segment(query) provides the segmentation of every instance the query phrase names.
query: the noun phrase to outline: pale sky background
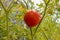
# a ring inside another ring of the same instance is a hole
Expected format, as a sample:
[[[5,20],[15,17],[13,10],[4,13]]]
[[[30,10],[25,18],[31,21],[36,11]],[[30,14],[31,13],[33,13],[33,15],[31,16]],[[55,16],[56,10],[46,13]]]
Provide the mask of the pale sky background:
[[[39,4],[44,1],[41,0],[31,0],[35,3],[33,4]]]

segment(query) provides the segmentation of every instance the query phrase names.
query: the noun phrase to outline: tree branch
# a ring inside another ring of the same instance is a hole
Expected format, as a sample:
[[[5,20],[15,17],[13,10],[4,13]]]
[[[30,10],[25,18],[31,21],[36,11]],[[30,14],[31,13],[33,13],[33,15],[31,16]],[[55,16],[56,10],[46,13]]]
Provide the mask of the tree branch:
[[[1,0],[0,1],[0,3],[5,11],[7,11],[3,4]]]
[[[41,20],[37,26],[35,31],[34,34],[35,35],[37,30],[39,27],[39,26],[41,23],[46,13],[48,2],[49,4],[50,0],[45,4],[46,6],[45,7],[43,16]]]
[[[9,5],[10,8],[9,10],[8,9],[6,10],[6,8],[4,7],[4,5],[3,5],[2,1],[0,0],[0,3],[2,6],[6,14],[7,40],[10,40],[10,36],[9,36],[9,25],[8,25],[9,20],[8,20],[8,14],[13,6],[13,5],[11,6],[11,4]],[[10,6],[11,6],[11,7]]]

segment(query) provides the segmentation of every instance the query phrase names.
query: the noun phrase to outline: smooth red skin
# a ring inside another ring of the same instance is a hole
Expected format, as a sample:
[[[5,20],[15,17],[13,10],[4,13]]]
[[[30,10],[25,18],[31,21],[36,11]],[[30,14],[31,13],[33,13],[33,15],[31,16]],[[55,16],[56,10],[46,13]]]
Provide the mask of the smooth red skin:
[[[24,20],[26,24],[30,27],[34,27],[35,26],[39,23],[41,19],[41,15],[36,11],[31,10],[27,12],[26,13],[24,16]]]

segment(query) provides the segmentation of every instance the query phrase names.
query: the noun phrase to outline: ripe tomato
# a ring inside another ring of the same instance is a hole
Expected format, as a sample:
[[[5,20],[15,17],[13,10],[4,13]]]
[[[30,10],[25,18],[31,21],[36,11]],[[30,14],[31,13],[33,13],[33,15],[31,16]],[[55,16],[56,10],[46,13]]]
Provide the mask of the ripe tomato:
[[[41,14],[40,16],[39,12],[32,10],[30,10],[26,12],[24,16],[24,20],[26,24],[30,27],[33,27],[37,25],[41,20]]]

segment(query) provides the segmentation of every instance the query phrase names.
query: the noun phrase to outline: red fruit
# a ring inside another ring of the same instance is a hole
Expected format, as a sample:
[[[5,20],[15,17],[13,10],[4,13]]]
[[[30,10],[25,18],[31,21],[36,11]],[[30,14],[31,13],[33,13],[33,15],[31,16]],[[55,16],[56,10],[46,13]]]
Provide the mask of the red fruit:
[[[28,10],[24,16],[24,20],[26,24],[30,27],[33,27],[37,25],[41,20],[41,14],[40,16],[39,12],[31,10],[29,10],[29,12]]]

